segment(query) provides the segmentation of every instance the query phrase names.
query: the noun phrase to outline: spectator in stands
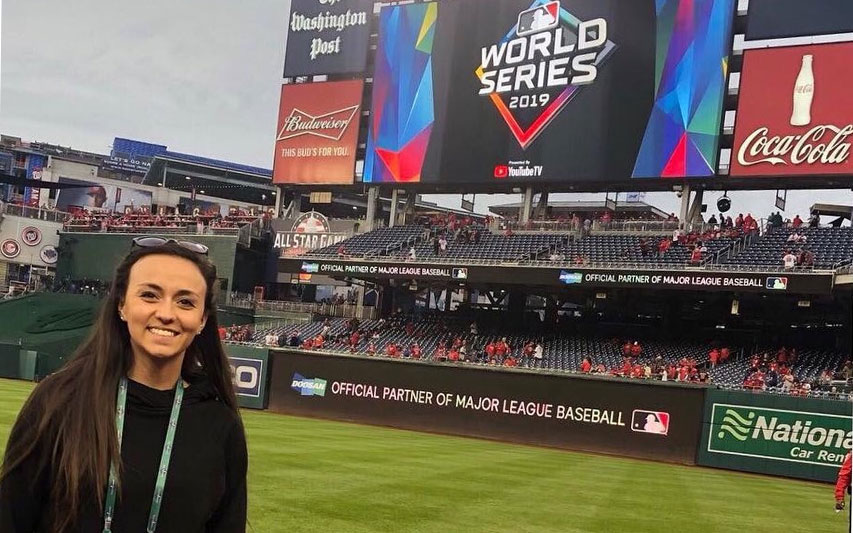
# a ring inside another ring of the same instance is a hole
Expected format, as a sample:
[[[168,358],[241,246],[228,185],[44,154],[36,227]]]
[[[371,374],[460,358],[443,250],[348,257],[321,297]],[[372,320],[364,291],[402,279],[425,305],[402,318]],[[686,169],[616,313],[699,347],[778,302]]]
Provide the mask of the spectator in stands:
[[[323,349],[324,347],[325,341],[325,337],[321,334],[320,333],[313,341],[313,348],[316,349]]]
[[[505,336],[501,340],[496,343],[495,348],[495,354],[497,358],[502,359],[510,353],[511,349],[507,341]]]
[[[718,349],[716,348],[712,348],[712,349],[709,353],[709,359],[711,368],[713,368],[717,366],[720,357],[720,353]]]
[[[664,238],[659,241],[658,246],[658,256],[663,257],[672,245],[672,241],[668,238]]]
[[[375,355],[377,350],[376,351],[376,346],[374,341],[370,340],[372,341],[369,341],[366,349],[366,353],[371,356]]]
[[[580,369],[582,373],[588,373],[591,371],[592,367],[592,363],[589,357],[585,357],[582,361],[581,365],[581,369]]]
[[[452,345],[450,349],[447,353],[447,360],[453,362],[458,362],[460,359],[459,347],[454,346]]]
[[[807,249],[802,249],[799,254],[798,259],[798,265],[805,267],[813,267],[815,263],[815,254],[811,251]]]
[[[311,338],[307,338],[302,344],[302,349],[306,350],[310,350],[313,349],[313,341]]]
[[[543,347],[541,343],[536,343],[533,356],[535,360],[541,361],[544,358]]]
[[[344,244],[340,244],[339,248],[338,246],[337,254],[339,258],[344,258],[347,256],[347,252]]]
[[[842,375],[845,381],[850,381],[853,377],[853,361],[848,359],[845,363],[842,369]]]
[[[408,255],[409,260],[414,261],[418,260],[417,259],[415,246],[411,246],[409,250]]]
[[[724,363],[729,359],[730,355],[730,349],[727,347],[722,347],[720,350],[720,363]]]
[[[744,222],[744,218],[743,215],[739,213],[734,222],[734,226],[739,229],[743,227]]]
[[[785,270],[792,270],[796,266],[797,258],[790,250],[787,250],[783,256],[782,260]]]
[[[815,228],[819,227],[820,216],[815,213],[814,213],[809,217],[808,226],[811,228]]]
[[[719,223],[715,215],[712,214],[712,215],[708,221],[708,224],[712,226],[715,226],[719,224]]]
[[[630,350],[631,356],[635,359],[640,357],[643,351],[642,345],[637,341],[635,341],[632,345]]]
[[[412,360],[413,359],[421,359],[422,355],[422,351],[418,343],[417,342],[413,342],[410,346],[410,351]]]
[[[325,338],[329,337],[331,332],[331,326],[330,322],[327,318],[323,323],[322,329],[320,335]]]
[[[440,247],[439,238],[435,236],[432,240],[433,248],[433,253],[434,257],[439,255]]]
[[[478,336],[478,327],[476,321],[475,321],[470,324],[470,334],[474,336]]]
[[[697,245],[698,246],[694,246],[690,256],[690,262],[694,264],[699,264],[702,260],[702,252],[701,247]]]
[[[397,346],[394,342],[390,342],[386,347],[386,356],[393,358],[400,358],[400,353]]]
[[[447,239],[444,234],[442,234],[439,239],[439,251],[440,255],[445,256],[447,253],[448,242]]]
[[[221,340],[225,340],[227,331],[225,327],[220,325],[218,329],[218,335],[220,339]]]
[[[799,216],[797,213],[792,221],[791,226],[793,228],[799,228],[803,225],[803,221]]]
[[[292,347],[297,347],[302,344],[299,331],[296,331],[292,332],[288,340],[288,345]]]
[[[278,341],[278,337],[272,331],[265,336],[265,345],[268,346],[277,346]]]
[[[640,251],[643,258],[647,257],[649,253],[649,247],[648,243],[645,238],[640,238],[639,245]]]
[[[518,363],[516,359],[510,354],[504,360],[503,365],[506,367],[517,367]]]
[[[437,346],[434,354],[433,359],[437,361],[443,362],[447,360],[447,350],[444,341],[441,341]]]

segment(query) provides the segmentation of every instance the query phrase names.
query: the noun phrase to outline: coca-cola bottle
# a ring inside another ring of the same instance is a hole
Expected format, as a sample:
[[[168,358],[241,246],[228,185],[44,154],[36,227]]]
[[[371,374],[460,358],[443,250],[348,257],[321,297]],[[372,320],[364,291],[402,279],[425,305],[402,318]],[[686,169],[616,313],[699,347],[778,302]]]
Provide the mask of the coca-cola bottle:
[[[795,82],[793,94],[793,109],[790,124],[793,126],[803,126],[808,125],[811,121],[811,109],[814,92],[814,78],[812,64],[813,56],[810,54],[805,54],[802,58],[801,68]]]

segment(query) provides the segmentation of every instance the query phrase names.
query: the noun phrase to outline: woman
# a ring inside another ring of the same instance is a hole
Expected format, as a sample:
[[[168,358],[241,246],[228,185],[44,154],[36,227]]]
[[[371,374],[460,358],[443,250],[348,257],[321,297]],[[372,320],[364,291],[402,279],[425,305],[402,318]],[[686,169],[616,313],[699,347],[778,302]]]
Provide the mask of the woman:
[[[219,340],[214,295],[216,269],[206,258],[207,248],[199,244],[148,237],[135,239],[134,248],[117,269],[111,289],[90,336],[64,368],[39,384],[26,402],[10,436],[0,476],[0,531],[21,533],[72,532],[245,532],[247,447],[227,361]]]

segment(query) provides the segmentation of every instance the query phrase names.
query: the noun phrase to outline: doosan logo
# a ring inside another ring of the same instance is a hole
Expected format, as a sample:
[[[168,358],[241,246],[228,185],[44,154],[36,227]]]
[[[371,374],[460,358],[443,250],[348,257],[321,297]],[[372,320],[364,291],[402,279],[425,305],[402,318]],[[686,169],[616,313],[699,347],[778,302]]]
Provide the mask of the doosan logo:
[[[325,396],[327,381],[319,378],[307,378],[297,373],[294,373],[291,386],[293,390],[297,391],[303,396]]]
[[[277,137],[277,141],[285,140],[304,135],[311,135],[335,141],[339,141],[343,136],[361,106],[355,105],[315,116],[296,108],[293,109],[288,117],[284,120],[282,128]]]

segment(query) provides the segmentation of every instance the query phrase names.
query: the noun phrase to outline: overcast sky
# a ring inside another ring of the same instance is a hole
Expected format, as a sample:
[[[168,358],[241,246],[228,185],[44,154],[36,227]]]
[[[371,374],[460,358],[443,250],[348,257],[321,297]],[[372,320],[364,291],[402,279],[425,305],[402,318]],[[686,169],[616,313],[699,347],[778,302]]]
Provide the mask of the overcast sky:
[[[0,132],[31,140],[60,144],[107,154],[114,136],[125,137],[164,144],[173,150],[271,168],[283,61],[288,0],[204,0],[129,2],[125,0],[2,0],[0,39]],[[853,204],[853,191],[791,191],[786,216],[806,212],[814,202]],[[763,215],[773,210],[774,191],[731,193],[734,212],[749,211]],[[648,194],[647,201],[669,212],[678,210],[680,202],[672,193]],[[520,195],[479,195],[476,204],[479,212],[487,205],[520,200]],[[458,195],[431,198],[451,207],[460,207]],[[556,199],[603,199],[603,195],[559,195],[551,195]],[[705,195],[712,209],[719,192]]]

